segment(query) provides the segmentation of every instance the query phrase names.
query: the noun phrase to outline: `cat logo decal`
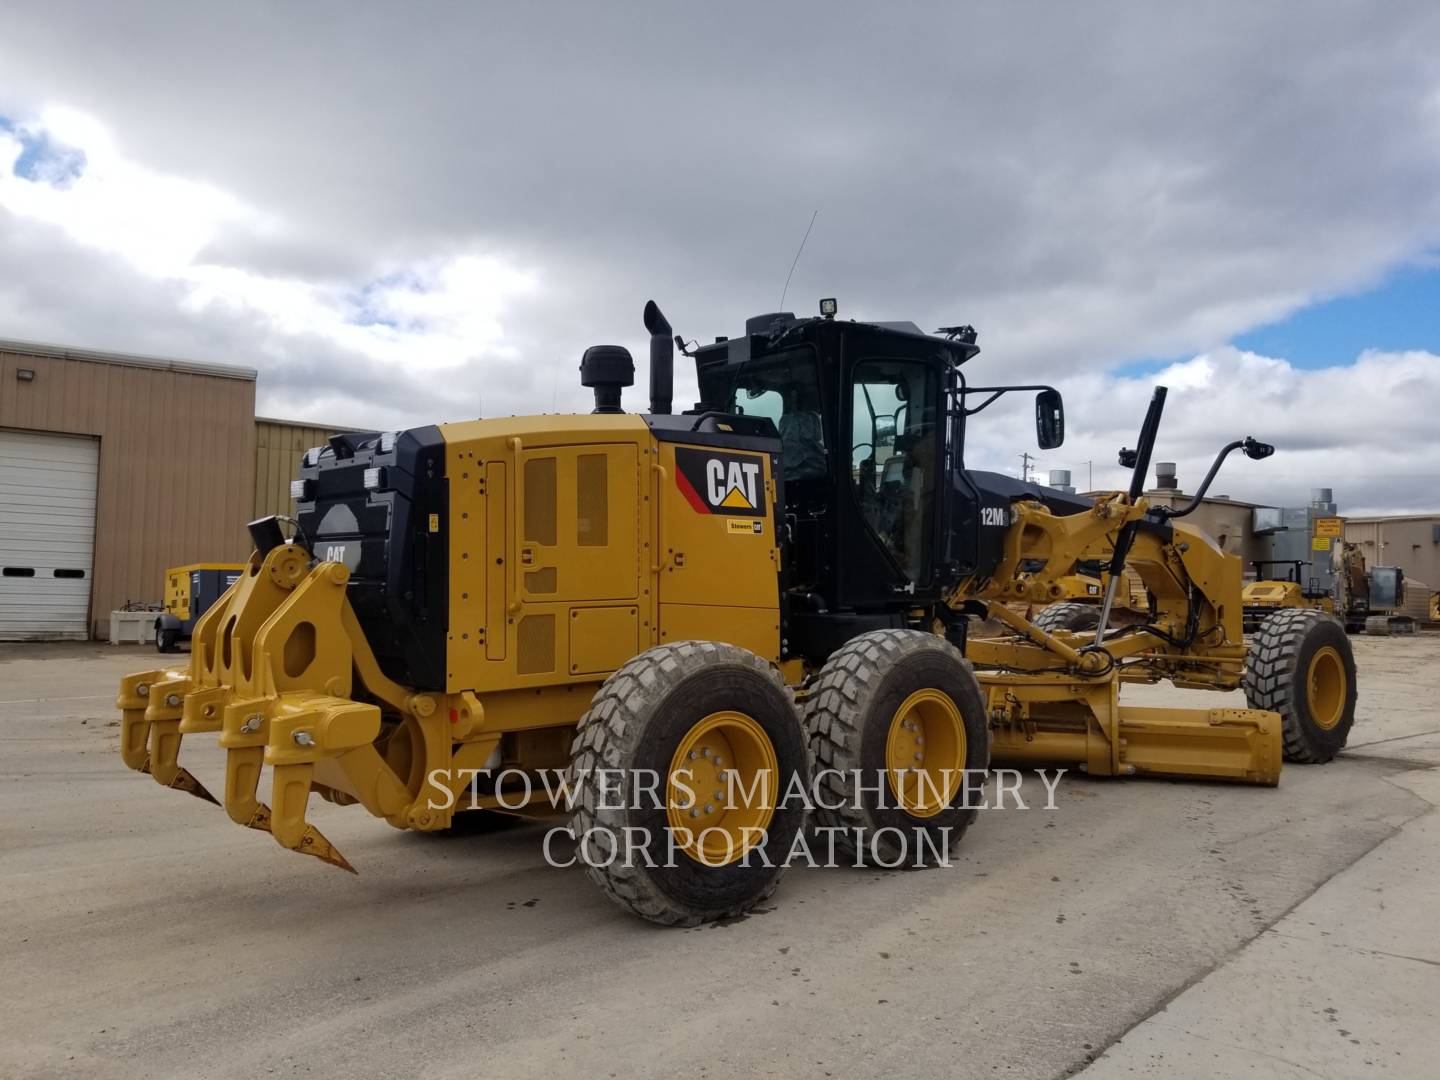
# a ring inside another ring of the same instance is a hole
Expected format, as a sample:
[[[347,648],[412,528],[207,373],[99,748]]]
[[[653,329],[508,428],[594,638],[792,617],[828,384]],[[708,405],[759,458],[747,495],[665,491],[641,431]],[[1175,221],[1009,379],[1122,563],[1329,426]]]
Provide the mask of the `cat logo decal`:
[[[758,454],[740,454],[681,447],[676,449],[676,485],[689,504],[697,513],[762,517],[766,515],[766,500],[764,484],[763,456]]]

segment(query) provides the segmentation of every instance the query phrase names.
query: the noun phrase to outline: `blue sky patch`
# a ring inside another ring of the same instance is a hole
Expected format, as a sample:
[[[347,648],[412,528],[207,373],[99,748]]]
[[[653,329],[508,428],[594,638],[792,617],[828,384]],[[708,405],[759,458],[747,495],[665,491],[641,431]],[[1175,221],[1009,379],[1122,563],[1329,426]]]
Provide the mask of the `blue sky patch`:
[[[1300,370],[1349,365],[1366,349],[1388,351],[1423,350],[1440,355],[1440,262],[1430,259],[1390,274],[1381,285],[1367,292],[1331,299],[1300,309],[1284,319],[1238,335],[1229,342],[1237,348],[1270,357],[1284,359]],[[1111,368],[1114,375],[1131,379],[1151,375],[1176,362],[1191,359],[1192,353],[1166,357],[1147,357]]]
[[[1300,368],[1321,368],[1351,363],[1367,347],[1391,352],[1417,348],[1440,354],[1440,264],[1431,263],[1394,272],[1377,288],[1361,294],[1337,298],[1302,309],[1283,320],[1236,337],[1232,343],[1239,348],[1269,356],[1285,358]]]
[[[418,331],[424,328],[414,320],[402,321],[382,311],[378,294],[383,290],[402,288],[415,292],[426,291],[418,278],[411,274],[400,272],[380,277],[352,291],[346,296],[345,301],[350,313],[346,320],[349,324],[363,326],[381,326],[394,330]]]
[[[34,182],[39,182],[62,188],[68,187],[84,172],[86,161],[84,151],[52,140],[44,131],[37,132],[17,125],[7,117],[0,116],[0,129],[19,141],[23,150],[11,168],[15,176]]]

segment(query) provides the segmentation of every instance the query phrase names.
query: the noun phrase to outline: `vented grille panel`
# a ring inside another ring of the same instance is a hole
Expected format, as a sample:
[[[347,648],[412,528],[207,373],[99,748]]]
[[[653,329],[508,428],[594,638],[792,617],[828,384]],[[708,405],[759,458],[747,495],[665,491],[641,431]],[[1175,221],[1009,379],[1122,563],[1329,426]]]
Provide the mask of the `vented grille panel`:
[[[554,594],[557,589],[557,572],[555,567],[547,567],[525,573],[525,589],[532,594]]]
[[[516,670],[518,674],[531,674],[551,672],[555,670],[555,616],[551,614],[524,616],[517,625],[517,647]]]
[[[556,460],[553,456],[527,460],[524,469],[524,539],[546,545],[555,545],[557,535],[557,493]]]
[[[603,454],[587,454],[578,456],[577,465],[577,544],[581,546],[606,546],[608,542],[608,471],[607,456]]]

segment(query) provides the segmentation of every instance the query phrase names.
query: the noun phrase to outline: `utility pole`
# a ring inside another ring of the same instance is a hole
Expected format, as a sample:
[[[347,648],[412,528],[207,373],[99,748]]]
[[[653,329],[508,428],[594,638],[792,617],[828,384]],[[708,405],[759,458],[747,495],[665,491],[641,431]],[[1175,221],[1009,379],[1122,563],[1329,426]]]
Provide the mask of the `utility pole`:
[[[1022,460],[1022,481],[1029,482],[1031,478],[1031,465],[1036,459],[1027,452],[1022,452],[1021,456]]]
[[[1094,491],[1093,478],[1093,459],[1084,462],[1087,466],[1087,491]]]

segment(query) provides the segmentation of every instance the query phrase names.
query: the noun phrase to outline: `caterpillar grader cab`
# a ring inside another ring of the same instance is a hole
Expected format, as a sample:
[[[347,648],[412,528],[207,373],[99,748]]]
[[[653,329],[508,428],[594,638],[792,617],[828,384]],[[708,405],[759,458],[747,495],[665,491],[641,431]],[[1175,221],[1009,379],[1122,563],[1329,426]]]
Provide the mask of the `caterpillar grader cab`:
[[[1158,433],[1165,392],[1157,389],[1135,450],[1121,452],[1135,482],[1093,501],[965,466],[966,428],[1003,394],[1033,393],[1039,446],[1058,447],[1065,432],[1061,396],[1049,386],[970,386],[963,367],[979,352],[974,329],[840,321],[827,301],[820,317],[758,316],[737,336],[688,350],[653,303],[644,310],[651,350],[649,411],[621,411],[635,367],[622,347],[588,349],[579,372],[596,397],[593,414],[495,419],[335,437],[300,461],[293,536],[273,517],[251,524],[255,550],[240,578],[197,624],[188,664],[126,676],[119,694],[124,762],[163,784],[221,804],[232,821],[269,834],[282,846],[351,869],[306,816],[312,796],[363,808],[399,829],[442,830],[470,809],[538,816],[568,814],[586,872],[620,905],[654,922],[689,925],[746,910],[770,894],[807,822],[829,830],[838,851],[866,850],[895,865],[958,839],[975,814],[974,786],[992,763],[1275,785],[1283,760],[1326,761],[1343,746],[1355,712],[1355,668],[1343,627],[1318,611],[1296,610],[1270,621],[1248,650],[1242,640],[1241,563],[1182,520],[1232,450],[1263,459],[1271,449],[1249,438],[1226,446],[1190,508],[1150,508],[1139,491]],[[1088,628],[1040,627],[1012,609],[1064,598],[1067,577],[1100,566],[1108,588]],[[1171,709],[1123,704],[1122,684],[1165,680],[1184,687],[1246,691],[1249,708]],[[216,737],[228,762],[218,797],[180,762],[183,740]],[[674,344],[694,360],[701,401],[683,414],[671,411]],[[1116,624],[1117,589],[1133,573],[1148,594],[1144,619]],[[1007,628],[1000,637],[969,637],[971,621],[991,619]]]

